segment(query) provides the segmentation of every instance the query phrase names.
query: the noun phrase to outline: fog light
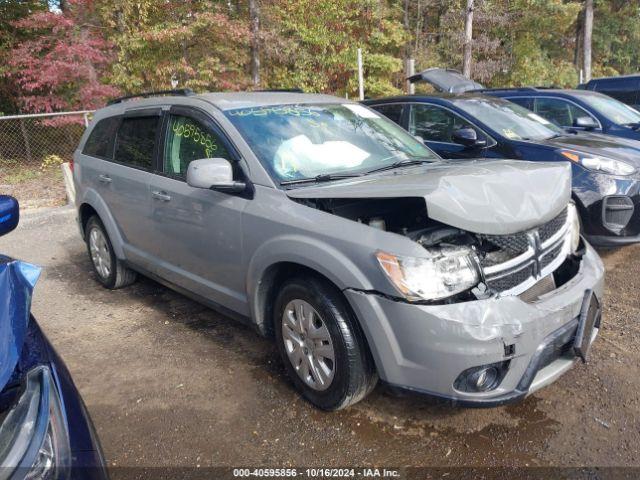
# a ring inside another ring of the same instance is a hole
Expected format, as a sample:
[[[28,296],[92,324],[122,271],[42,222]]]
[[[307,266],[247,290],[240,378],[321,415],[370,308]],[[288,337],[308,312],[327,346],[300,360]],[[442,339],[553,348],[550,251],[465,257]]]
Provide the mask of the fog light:
[[[509,365],[509,361],[493,364],[473,367],[462,372],[458,377],[454,383],[454,389],[466,392],[484,392],[492,390],[498,387],[500,383],[506,374]]]
[[[477,391],[483,391],[488,390],[490,386],[494,383],[498,375],[497,369],[494,367],[488,367],[490,368],[485,368],[476,372],[470,376],[470,381],[475,387]]]

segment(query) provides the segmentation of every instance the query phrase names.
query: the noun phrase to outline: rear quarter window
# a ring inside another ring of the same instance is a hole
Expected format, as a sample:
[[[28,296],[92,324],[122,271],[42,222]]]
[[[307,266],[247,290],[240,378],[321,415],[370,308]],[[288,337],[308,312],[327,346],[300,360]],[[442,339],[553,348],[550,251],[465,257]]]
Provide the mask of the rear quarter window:
[[[85,155],[106,159],[112,159],[114,151],[115,138],[120,119],[117,117],[110,117],[101,120],[97,123],[91,132],[86,142],[82,152]]]

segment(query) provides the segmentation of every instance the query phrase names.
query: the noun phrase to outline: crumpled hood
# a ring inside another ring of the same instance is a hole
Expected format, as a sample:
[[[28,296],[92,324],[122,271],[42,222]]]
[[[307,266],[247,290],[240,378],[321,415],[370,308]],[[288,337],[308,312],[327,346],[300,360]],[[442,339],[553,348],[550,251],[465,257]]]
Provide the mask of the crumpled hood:
[[[20,355],[29,323],[32,292],[41,271],[39,267],[24,262],[13,260],[0,256],[0,389],[4,388],[14,370]]]
[[[568,149],[591,154],[595,156],[603,156],[623,161],[639,169],[640,169],[640,142],[635,140],[595,133],[581,133],[576,135],[566,135],[548,140],[542,143],[558,148]]]
[[[287,195],[292,198],[378,198],[423,197],[426,202],[427,214],[431,219],[468,231],[486,234],[509,234],[533,228],[554,218],[568,203],[571,193],[571,168],[569,162],[552,163],[511,160],[465,160],[461,161],[444,161],[419,167],[398,169],[387,172],[315,186],[298,188],[287,191]]]

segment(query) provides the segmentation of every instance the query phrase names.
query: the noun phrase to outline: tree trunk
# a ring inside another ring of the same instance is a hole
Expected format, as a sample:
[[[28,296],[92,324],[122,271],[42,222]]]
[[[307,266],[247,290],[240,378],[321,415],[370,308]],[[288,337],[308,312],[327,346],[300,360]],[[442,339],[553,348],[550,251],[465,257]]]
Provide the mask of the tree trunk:
[[[463,75],[471,79],[472,47],[473,16],[474,8],[474,0],[467,0],[467,5],[465,15],[465,26],[463,52]]]
[[[60,0],[59,3],[59,7],[62,13],[65,14],[69,12],[69,4],[67,0]]]
[[[254,87],[258,87],[260,84],[260,60],[259,55],[260,37],[260,14],[258,0],[249,0],[249,12],[251,27],[251,44],[250,48],[251,64],[251,76]]]
[[[584,20],[583,43],[583,60],[584,82],[588,82],[591,78],[592,56],[592,42],[593,20],[594,15],[593,6],[593,0],[585,0],[584,11]]]
[[[579,14],[576,23],[575,37],[574,56],[574,64],[576,69],[580,69],[582,65],[582,58],[581,53],[583,38],[582,39],[583,21],[583,16]]]

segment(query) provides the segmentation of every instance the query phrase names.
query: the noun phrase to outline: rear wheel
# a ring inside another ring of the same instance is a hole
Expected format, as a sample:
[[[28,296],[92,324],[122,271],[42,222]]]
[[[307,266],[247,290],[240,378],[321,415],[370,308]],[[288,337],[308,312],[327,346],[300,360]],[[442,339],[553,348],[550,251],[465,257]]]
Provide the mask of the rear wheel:
[[[307,400],[323,410],[337,410],[355,403],[365,397],[376,386],[377,376],[365,340],[341,292],[324,280],[312,277],[295,277],[284,284],[276,300],[274,324],[277,343],[288,373],[297,388]]]
[[[104,226],[97,216],[92,216],[87,222],[85,230],[85,236],[88,253],[92,263],[94,271],[102,285],[110,289],[117,289],[129,285],[135,281],[136,277],[136,273],[132,270],[126,267],[123,262],[116,257],[111,242]]]

